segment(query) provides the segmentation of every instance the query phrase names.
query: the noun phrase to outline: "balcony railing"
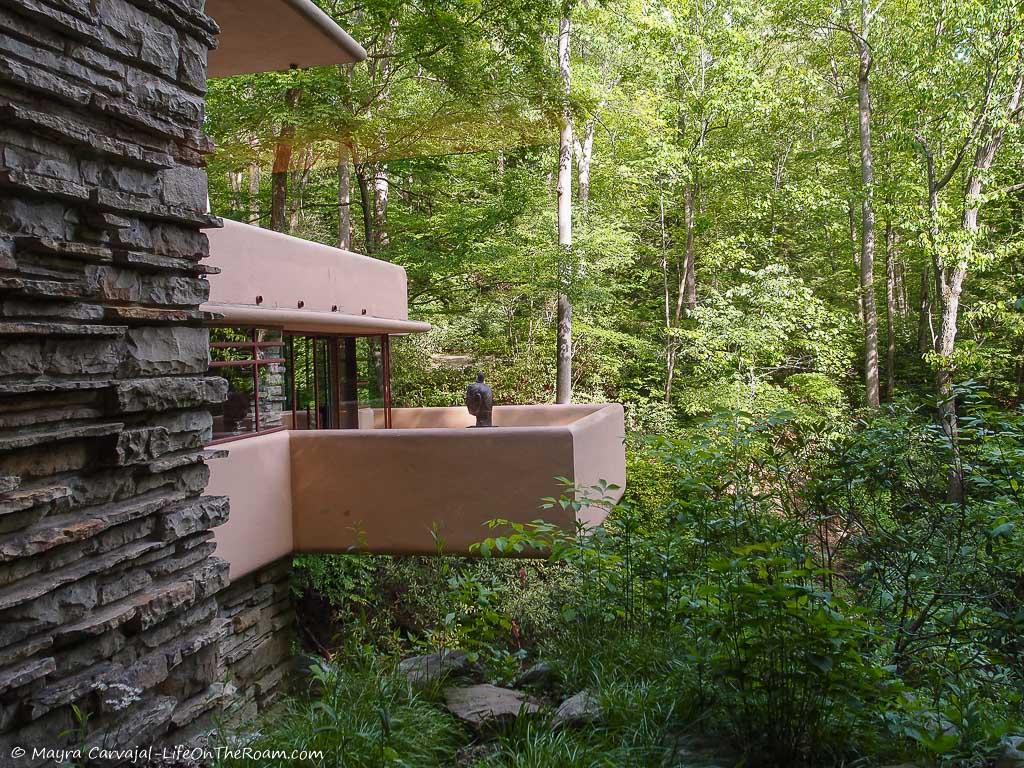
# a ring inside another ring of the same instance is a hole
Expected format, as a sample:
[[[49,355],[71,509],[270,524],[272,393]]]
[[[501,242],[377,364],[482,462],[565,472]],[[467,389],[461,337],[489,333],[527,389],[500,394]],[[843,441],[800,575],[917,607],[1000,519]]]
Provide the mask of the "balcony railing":
[[[468,554],[471,545],[488,536],[487,521],[498,518],[526,522],[541,518],[570,530],[579,522],[593,526],[603,521],[606,509],[587,506],[579,515],[559,508],[540,510],[541,499],[561,495],[559,476],[586,487],[603,480],[621,487],[625,484],[624,427],[622,407],[615,405],[553,405],[496,407],[493,428],[469,429],[473,418],[462,408],[393,409],[393,429],[331,430],[289,430],[227,444],[228,456],[211,462],[211,479],[207,492],[231,497],[231,519],[217,530],[218,554],[231,562],[233,579],[291,552],[334,552],[365,551],[393,554]]]

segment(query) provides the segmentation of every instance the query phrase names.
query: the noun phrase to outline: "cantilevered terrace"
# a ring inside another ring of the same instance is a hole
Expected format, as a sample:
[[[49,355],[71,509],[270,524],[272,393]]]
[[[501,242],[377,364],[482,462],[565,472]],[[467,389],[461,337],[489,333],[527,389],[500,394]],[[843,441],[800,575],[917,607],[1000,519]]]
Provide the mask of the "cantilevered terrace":
[[[215,410],[213,447],[222,456],[211,463],[210,493],[229,496],[232,510],[229,521],[217,529],[218,554],[230,562],[233,580],[293,552],[342,552],[360,550],[394,554],[463,553],[487,535],[486,521],[499,518],[525,522],[542,517],[570,529],[578,522],[572,510],[539,510],[540,499],[561,494],[560,477],[585,486],[602,481],[624,485],[623,411],[619,404],[506,406],[495,407],[493,429],[468,429],[474,421],[464,407],[408,409],[391,407],[391,337],[430,330],[428,324],[408,319],[406,271],[397,265],[227,220],[222,229],[209,231],[211,254],[210,298],[203,308],[216,318],[211,329],[211,373],[228,379],[229,399]],[[586,508],[579,522],[596,525],[604,518],[602,509]]]

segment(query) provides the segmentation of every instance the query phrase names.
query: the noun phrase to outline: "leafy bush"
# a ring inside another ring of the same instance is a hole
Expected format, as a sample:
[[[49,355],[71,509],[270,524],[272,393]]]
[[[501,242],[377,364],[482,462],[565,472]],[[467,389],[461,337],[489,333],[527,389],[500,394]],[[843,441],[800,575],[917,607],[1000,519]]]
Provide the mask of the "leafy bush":
[[[865,719],[884,701],[887,675],[871,654],[877,638],[870,624],[820,586],[821,571],[813,567],[804,552],[794,552],[781,542],[763,542],[736,548],[732,557],[715,557],[708,563],[709,581],[697,590],[690,616],[696,662],[707,669],[708,681],[699,694],[712,700],[737,742],[762,750],[759,759],[777,765],[820,761],[824,754],[840,759],[848,752],[864,752]]]
[[[617,521],[590,536],[572,536],[547,523],[505,524],[508,534],[483,543],[483,552],[544,548],[555,562],[568,564],[585,587],[571,592],[561,610],[563,625],[547,649],[556,654],[570,647],[577,678],[613,664],[619,679],[653,679],[673,690],[678,714],[702,712],[713,721],[710,729],[723,731],[772,764],[790,764],[819,757],[823,751],[851,752],[861,739],[861,725],[881,696],[886,673],[870,656],[875,639],[868,623],[819,586],[821,575],[797,540],[767,541],[737,547],[711,540],[725,528],[713,520],[677,520],[673,526],[644,533],[635,526],[628,505],[616,510]],[[787,533],[766,526],[761,533]],[[567,503],[579,503],[578,493]],[[657,651],[642,650],[653,643]]]
[[[772,264],[758,270],[741,269],[742,280],[725,291],[709,289],[688,325],[674,330],[674,343],[679,347],[681,382],[678,397],[681,411],[691,416],[708,415],[720,410],[741,408],[766,416],[779,409],[802,410],[824,405],[827,413],[835,412],[834,391],[825,395],[821,383],[832,382],[834,387],[848,375],[856,347],[853,317],[828,308],[799,277],[782,264]],[[819,374],[812,392],[797,379],[791,388],[796,397],[786,387],[794,374]]]
[[[598,532],[566,532],[548,523],[496,523],[502,534],[481,544],[483,554],[542,549],[575,586],[555,602],[556,625],[544,651],[561,658],[571,680],[607,679],[606,669],[616,668],[614,679],[658,679],[675,690],[677,713],[704,713],[703,731],[727,733],[752,759],[774,764],[823,764],[881,751],[895,758],[916,755],[978,761],[1021,724],[1022,545],[1020,468],[1024,466],[1024,415],[1001,412],[975,390],[960,393],[962,415],[955,440],[922,414],[893,407],[853,431],[837,432],[831,423],[806,424],[789,413],[761,420],[740,412],[720,415],[679,440],[655,440],[632,455],[631,472],[639,468],[639,487],[629,491]],[[604,490],[573,489],[557,503],[570,509],[593,502]]]

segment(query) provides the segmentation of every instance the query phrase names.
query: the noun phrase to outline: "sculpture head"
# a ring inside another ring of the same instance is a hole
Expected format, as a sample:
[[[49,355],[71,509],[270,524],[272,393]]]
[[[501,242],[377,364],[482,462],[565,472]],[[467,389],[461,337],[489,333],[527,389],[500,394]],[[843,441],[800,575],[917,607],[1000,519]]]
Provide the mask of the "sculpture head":
[[[476,416],[476,427],[487,427],[492,426],[491,419],[493,404],[493,393],[490,387],[484,383],[484,372],[478,372],[476,381],[467,387],[465,399],[467,408],[472,415]]]

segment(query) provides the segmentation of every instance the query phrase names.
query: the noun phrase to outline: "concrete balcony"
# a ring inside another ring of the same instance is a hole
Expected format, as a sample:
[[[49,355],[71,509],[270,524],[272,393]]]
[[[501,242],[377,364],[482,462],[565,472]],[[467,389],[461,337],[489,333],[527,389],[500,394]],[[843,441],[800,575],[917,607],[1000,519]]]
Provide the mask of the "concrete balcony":
[[[231,497],[230,520],[215,531],[219,555],[229,561],[234,579],[292,552],[329,553],[360,551],[393,554],[467,554],[471,545],[489,536],[486,521],[501,518],[524,523],[541,518],[572,531],[578,522],[594,526],[602,522],[607,510],[593,507],[583,509],[578,520],[572,510],[540,510],[541,498],[560,495],[563,489],[556,478],[563,477],[585,487],[603,480],[621,487],[625,484],[624,425],[622,407],[615,405],[503,406],[494,409],[495,428],[466,429],[473,421],[464,408],[393,409],[393,429],[327,430],[287,430],[226,444],[227,457],[212,461],[208,493]]]

